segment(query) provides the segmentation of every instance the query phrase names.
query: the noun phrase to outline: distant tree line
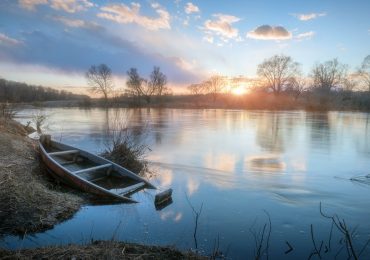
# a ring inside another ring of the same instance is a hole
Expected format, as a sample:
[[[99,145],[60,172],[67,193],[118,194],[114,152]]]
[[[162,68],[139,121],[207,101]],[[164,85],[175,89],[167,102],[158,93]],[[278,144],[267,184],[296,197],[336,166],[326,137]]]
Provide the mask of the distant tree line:
[[[47,87],[35,86],[17,82],[7,80],[0,78],[0,102],[10,102],[14,103],[21,102],[36,102],[45,101],[66,100],[81,99],[88,97],[84,95],[77,95],[67,91],[63,90],[58,90],[51,88]]]
[[[352,100],[360,95],[357,93],[364,92],[370,95],[370,55],[366,56],[361,65],[353,72],[349,74],[349,66],[338,61],[338,59],[334,59],[324,62],[315,64],[308,75],[304,75],[300,69],[301,65],[289,56],[283,55],[275,55],[261,62],[257,68],[257,79],[252,86],[248,86],[248,93],[271,93],[277,98],[284,96],[291,96],[296,100],[304,98],[314,100],[321,104],[329,103],[333,99],[344,101]],[[227,77],[218,75],[214,75],[203,82],[189,85],[188,89],[191,94],[196,96],[205,95],[211,96],[214,103],[216,100],[217,96],[227,94],[235,84]],[[362,103],[370,102],[368,99],[361,98]],[[357,97],[356,101],[360,102]]]
[[[130,68],[126,73],[126,84],[119,88],[115,88],[111,69],[106,64],[94,65],[86,72],[87,82],[93,92],[102,95],[106,105],[113,100],[117,104],[154,106],[159,105],[164,101],[171,106],[220,107],[232,107],[266,109],[302,108],[323,109],[353,109],[370,110],[370,54],[365,58],[360,66],[350,73],[348,65],[341,63],[337,58],[315,64],[307,75],[302,74],[300,63],[294,61],[292,57],[284,55],[275,55],[259,63],[256,72],[257,78],[252,80],[242,76],[233,78],[217,74],[213,75],[201,82],[189,85],[188,90],[191,95],[172,96],[172,91],[167,85],[167,77],[156,65],[148,78],[142,77],[136,68]],[[244,83],[245,91],[240,91]],[[229,95],[236,92],[240,96]]]

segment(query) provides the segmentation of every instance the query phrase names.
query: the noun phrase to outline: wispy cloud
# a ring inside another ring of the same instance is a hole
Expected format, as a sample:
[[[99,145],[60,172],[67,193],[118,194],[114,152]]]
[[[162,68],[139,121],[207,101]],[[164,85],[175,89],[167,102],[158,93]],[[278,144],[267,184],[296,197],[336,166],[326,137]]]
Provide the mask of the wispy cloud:
[[[203,38],[203,40],[209,43],[213,43],[214,41],[214,37],[210,35],[205,35]]]
[[[247,33],[247,37],[255,39],[264,40],[287,40],[292,38],[292,33],[288,31],[288,30],[281,26],[262,25]]]
[[[190,2],[188,2],[185,7],[185,11],[187,14],[196,13],[200,12],[200,11],[199,7]]]
[[[326,16],[326,13],[324,12],[320,13],[315,13],[299,14],[293,14],[293,16],[297,17],[299,20],[304,21],[312,20],[317,18],[320,17]]]
[[[50,4],[51,8],[58,10],[62,10],[71,13],[75,13],[75,12],[87,10],[89,8],[93,7],[94,5],[93,3],[87,0],[50,0]]]
[[[16,39],[10,37],[2,33],[0,33],[0,45],[14,46],[17,45],[21,44],[22,42]]]
[[[89,8],[94,6],[95,5],[91,2],[87,0],[19,0],[19,2],[18,2],[21,7],[31,11],[34,11],[38,5],[50,5],[50,7],[56,10],[62,10],[69,13],[75,13],[75,12],[87,10]]]
[[[237,38],[239,34],[238,29],[233,27],[232,28],[232,24],[237,22],[241,19],[235,16],[222,14],[214,14],[215,20],[207,20],[204,24],[204,29],[208,34],[212,34],[212,33],[222,37],[222,38],[227,39]]]
[[[62,16],[53,16],[52,19],[61,23],[69,27],[80,28],[88,28],[92,29],[97,28],[102,28],[97,23],[93,22],[91,22],[79,19],[73,19]]]
[[[34,8],[38,5],[43,5],[48,4],[48,0],[19,0],[18,2],[21,7],[30,11],[34,11],[37,8]]]
[[[149,30],[170,29],[170,14],[166,10],[156,3],[151,6],[155,10],[159,17],[155,18],[148,17],[140,14],[140,9],[141,7],[139,3],[131,3],[131,7],[124,4],[112,4],[105,6],[101,8],[101,12],[97,14],[98,17],[114,21],[118,23],[126,24],[133,23],[137,24]]]
[[[298,40],[311,39],[315,34],[315,32],[314,31],[311,31],[307,32],[301,33],[295,36],[294,38]]]

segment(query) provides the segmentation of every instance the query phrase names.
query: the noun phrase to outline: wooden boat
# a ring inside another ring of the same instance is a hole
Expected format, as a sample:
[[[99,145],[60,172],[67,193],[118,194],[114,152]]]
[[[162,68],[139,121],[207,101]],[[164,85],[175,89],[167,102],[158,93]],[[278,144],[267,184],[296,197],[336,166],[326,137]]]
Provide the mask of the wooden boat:
[[[129,195],[144,188],[155,188],[151,183],[129,170],[99,156],[90,153],[56,141],[52,141],[50,135],[41,135],[39,144],[41,157],[50,172],[64,182],[81,190],[106,198],[114,199],[126,202],[137,202],[130,198]]]

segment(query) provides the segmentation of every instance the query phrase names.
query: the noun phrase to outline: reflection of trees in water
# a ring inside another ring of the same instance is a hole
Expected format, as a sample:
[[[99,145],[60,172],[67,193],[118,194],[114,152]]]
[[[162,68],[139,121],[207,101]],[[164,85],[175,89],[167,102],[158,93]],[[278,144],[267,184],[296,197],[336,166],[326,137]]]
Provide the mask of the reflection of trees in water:
[[[355,139],[356,147],[357,151],[367,157],[370,157],[370,113],[366,114],[366,118],[363,122],[363,126],[359,128],[364,130],[360,132],[361,133],[355,135],[356,141]]]
[[[285,148],[284,143],[284,126],[285,122],[278,113],[266,113],[261,115],[257,120],[257,133],[256,140],[259,146],[269,152],[283,152]]]
[[[248,158],[247,159],[246,163],[246,167],[249,171],[253,171],[264,172],[264,173],[269,172],[282,172],[286,169],[286,165],[279,156],[271,155],[268,155],[264,156],[255,156]]]
[[[151,111],[152,116],[151,117],[152,122],[151,124],[154,129],[154,136],[156,144],[160,144],[162,143],[163,133],[163,129],[167,128],[166,127],[166,118],[165,120],[166,111],[163,109],[158,108],[160,109],[155,109]]]
[[[306,121],[310,126],[311,129],[310,134],[311,143],[313,147],[326,148],[324,149],[329,150],[331,146],[331,138],[333,134],[334,129],[332,129],[330,123],[329,112],[320,112],[318,113],[307,113],[306,116]]]

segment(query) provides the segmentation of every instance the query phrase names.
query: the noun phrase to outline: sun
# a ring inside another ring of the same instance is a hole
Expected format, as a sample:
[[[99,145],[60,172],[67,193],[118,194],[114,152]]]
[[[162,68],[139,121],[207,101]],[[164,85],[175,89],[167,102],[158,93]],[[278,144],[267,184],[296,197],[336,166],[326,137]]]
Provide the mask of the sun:
[[[240,95],[238,96],[245,94],[247,92],[244,86],[239,86],[237,87],[232,89],[231,92],[231,93],[235,95]]]

